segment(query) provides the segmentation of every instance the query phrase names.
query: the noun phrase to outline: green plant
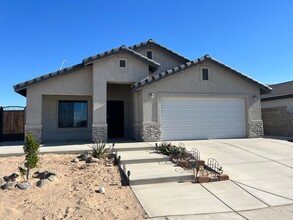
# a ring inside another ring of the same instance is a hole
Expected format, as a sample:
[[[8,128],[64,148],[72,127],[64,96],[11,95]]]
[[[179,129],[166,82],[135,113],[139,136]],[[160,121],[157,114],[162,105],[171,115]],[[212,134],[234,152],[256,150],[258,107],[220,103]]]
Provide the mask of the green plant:
[[[33,138],[31,134],[27,134],[25,138],[25,142],[23,148],[25,155],[25,161],[24,165],[26,168],[26,180],[28,183],[29,179],[29,176],[30,170],[38,166],[39,160],[40,159],[38,154],[39,152],[40,144]],[[23,170],[22,172],[24,172]]]
[[[159,147],[159,151],[163,154],[168,156],[172,154],[172,151],[175,146],[171,145],[171,143],[168,143],[165,142],[161,143]]]
[[[92,156],[99,159],[104,157],[107,149],[106,146],[106,142],[102,139],[97,139],[91,147],[92,149]]]
[[[24,168],[20,166],[18,167],[20,175],[23,180],[25,180],[25,178],[24,178],[26,174],[27,170],[27,169]]]

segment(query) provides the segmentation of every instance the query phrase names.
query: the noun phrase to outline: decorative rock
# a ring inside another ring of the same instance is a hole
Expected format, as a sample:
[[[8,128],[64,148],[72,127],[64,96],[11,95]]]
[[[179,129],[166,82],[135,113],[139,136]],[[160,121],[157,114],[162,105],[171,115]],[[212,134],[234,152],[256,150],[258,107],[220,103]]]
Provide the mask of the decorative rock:
[[[99,161],[99,159],[97,158],[91,157],[90,159],[90,163],[98,163]]]
[[[219,180],[218,179],[217,176],[211,176],[210,178],[210,182],[214,182]]]
[[[210,181],[210,177],[208,176],[198,176],[197,178],[197,182],[200,183],[205,183]]]
[[[51,182],[47,179],[43,179],[39,181],[38,180],[37,185],[38,187],[42,188],[49,183]]]
[[[7,182],[1,187],[3,190],[7,189],[11,189],[15,187],[15,183],[13,182]]]
[[[48,180],[52,182],[56,179],[56,176],[55,175],[51,175],[47,177]]]
[[[222,174],[218,176],[219,181],[229,180],[229,176],[226,174]]]
[[[57,177],[58,176],[56,172],[52,171],[47,171],[47,176],[49,176],[53,175]]]
[[[79,162],[79,158],[75,158],[70,162],[77,163]]]
[[[0,180],[0,188],[5,182],[1,177]]]
[[[30,185],[32,184],[25,182],[21,183],[17,183],[16,185],[19,189],[24,190],[28,189],[32,186]]]
[[[198,160],[198,166],[204,166],[205,165],[205,161],[203,160]]]
[[[99,189],[99,193],[103,193],[101,194],[105,193],[105,188],[104,187],[100,187]]]

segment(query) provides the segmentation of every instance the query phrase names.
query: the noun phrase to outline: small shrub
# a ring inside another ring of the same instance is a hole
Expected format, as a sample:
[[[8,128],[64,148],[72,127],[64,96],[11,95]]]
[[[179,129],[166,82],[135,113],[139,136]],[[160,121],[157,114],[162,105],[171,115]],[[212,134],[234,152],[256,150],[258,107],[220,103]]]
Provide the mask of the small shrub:
[[[94,144],[93,144],[91,148],[92,148],[92,156],[96,158],[100,159],[104,157],[107,149],[106,146],[106,142],[102,139],[97,139]]]
[[[24,165],[26,169],[26,179],[27,183],[29,180],[29,176],[30,170],[38,166],[39,160],[40,159],[38,154],[39,152],[40,144],[33,138],[31,134],[27,134],[25,138],[25,142],[23,148],[25,155],[25,161]],[[21,171],[24,172],[25,172],[25,171]]]
[[[171,143],[168,143],[165,142],[161,143],[159,147],[159,151],[163,154],[168,156],[172,154],[172,151],[175,146],[171,145]]]

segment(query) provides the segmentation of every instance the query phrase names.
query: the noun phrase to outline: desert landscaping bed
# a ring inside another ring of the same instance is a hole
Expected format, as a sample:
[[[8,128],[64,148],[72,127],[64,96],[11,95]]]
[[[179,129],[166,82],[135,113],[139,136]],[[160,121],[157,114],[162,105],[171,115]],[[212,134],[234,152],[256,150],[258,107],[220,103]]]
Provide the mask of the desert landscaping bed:
[[[0,216],[7,220],[14,220],[19,219],[23,220],[41,219],[45,220],[58,219],[144,219],[148,216],[139,203],[129,186],[122,186],[120,175],[116,166],[112,165],[106,165],[102,159],[97,163],[87,163],[83,162],[75,163],[70,162],[78,155],[70,154],[46,154],[40,156],[40,163],[39,167],[32,170],[32,173],[38,170],[48,170],[57,173],[57,179],[41,188],[35,185],[39,179],[33,178],[30,180],[32,187],[26,190],[21,190],[15,187],[11,189],[0,190]],[[6,157],[0,158],[0,178],[6,176],[18,171],[18,166],[23,166],[24,156]],[[105,187],[105,193],[99,193],[98,191],[101,186]]]

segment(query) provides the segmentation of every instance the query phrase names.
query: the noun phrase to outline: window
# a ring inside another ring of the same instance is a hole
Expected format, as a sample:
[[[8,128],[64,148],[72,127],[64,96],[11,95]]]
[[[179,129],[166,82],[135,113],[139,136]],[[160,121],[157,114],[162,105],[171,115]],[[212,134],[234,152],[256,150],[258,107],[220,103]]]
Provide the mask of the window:
[[[147,51],[146,54],[146,56],[150,59],[152,59],[152,51]]]
[[[119,59],[119,66],[123,68],[126,68],[126,60],[124,59]]]
[[[209,80],[209,76],[208,69],[206,68],[202,68],[202,80]]]
[[[59,108],[58,127],[61,128],[70,128],[87,127],[88,116],[88,105],[87,101],[59,101]]]

